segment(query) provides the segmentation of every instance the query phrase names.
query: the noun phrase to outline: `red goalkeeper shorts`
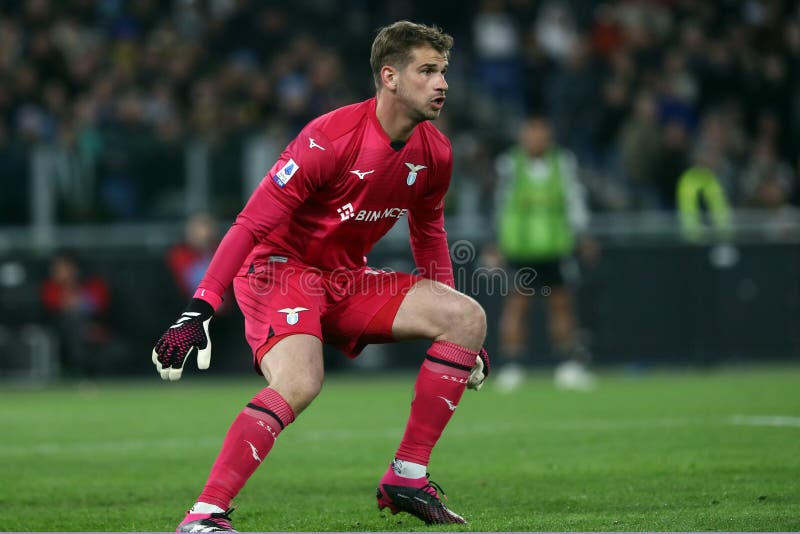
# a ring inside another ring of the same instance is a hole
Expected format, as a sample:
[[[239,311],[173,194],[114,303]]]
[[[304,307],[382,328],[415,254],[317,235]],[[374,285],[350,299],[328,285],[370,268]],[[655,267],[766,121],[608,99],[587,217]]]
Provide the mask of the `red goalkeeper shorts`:
[[[324,271],[278,257],[273,256],[269,259],[253,262],[245,276],[237,276],[233,284],[237,302],[245,318],[245,334],[254,356],[256,369],[260,371],[260,360],[279,339],[294,334],[310,334],[337,348],[353,359],[367,344],[393,341],[392,324],[403,299],[410,289],[421,277],[405,273],[378,270],[367,267],[351,270]]]

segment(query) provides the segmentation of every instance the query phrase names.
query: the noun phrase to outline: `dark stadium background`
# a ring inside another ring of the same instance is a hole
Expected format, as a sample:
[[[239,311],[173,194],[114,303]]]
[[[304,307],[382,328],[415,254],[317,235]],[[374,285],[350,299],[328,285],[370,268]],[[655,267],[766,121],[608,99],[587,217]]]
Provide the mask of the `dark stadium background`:
[[[448,78],[450,93],[440,126],[454,142],[454,175],[446,206],[450,241],[464,245],[455,262],[462,289],[486,305],[490,320],[489,349],[495,349],[499,290],[475,282],[483,247],[492,240],[493,158],[513,142],[515,128],[527,113],[549,115],[560,144],[576,153],[592,211],[591,233],[600,247],[596,261],[583,265],[579,296],[582,330],[597,365],[688,365],[795,360],[800,352],[799,148],[800,115],[800,10],[795,2],[759,0],[713,2],[633,0],[611,2],[506,0],[451,2],[297,0],[293,2],[154,0],[0,0],[0,378],[46,382],[58,377],[59,352],[65,344],[41,302],[41,288],[54,255],[69,251],[85,274],[106,280],[110,304],[100,317],[106,335],[87,356],[93,373],[101,376],[151,373],[150,346],[173,320],[185,302],[166,264],[167,251],[182,239],[185,220],[197,212],[212,214],[222,232],[285,144],[311,117],[373,94],[367,54],[376,27],[401,18],[440,25],[456,38]],[[680,174],[697,160],[711,161],[734,212],[730,228],[691,239],[681,231],[674,192]],[[213,372],[245,372],[251,366],[235,308],[215,324]],[[328,367],[345,370],[418,365],[414,343],[373,349],[353,364],[331,351]],[[404,220],[369,257],[374,267],[412,268]],[[541,309],[532,317],[528,364],[550,366]]]

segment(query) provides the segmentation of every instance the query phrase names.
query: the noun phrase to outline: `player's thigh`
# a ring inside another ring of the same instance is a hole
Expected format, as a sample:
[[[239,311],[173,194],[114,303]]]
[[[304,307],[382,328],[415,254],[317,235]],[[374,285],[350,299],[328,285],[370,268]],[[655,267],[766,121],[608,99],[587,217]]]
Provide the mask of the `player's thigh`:
[[[403,300],[396,314],[392,327],[393,337],[398,340],[413,339],[428,339],[437,340],[442,339],[474,345],[478,339],[476,348],[480,348],[486,329],[486,318],[482,307],[473,299],[443,284],[424,278],[412,287]]]
[[[392,334],[392,326],[397,310],[408,292],[422,278],[406,273],[377,270],[370,268],[365,268],[346,272],[340,279],[330,281],[334,290],[329,293],[329,305],[325,310],[321,319],[324,343],[335,347],[351,358],[356,358],[367,344],[391,342],[395,340]]]
[[[237,302],[245,320],[245,336],[252,350],[256,370],[260,372],[262,357],[271,350],[275,344],[289,336],[298,335],[310,335],[322,340],[320,316],[321,302],[324,297],[317,278],[307,275],[301,268],[291,265],[278,264],[262,270],[258,270],[244,277],[236,277],[233,284]]]

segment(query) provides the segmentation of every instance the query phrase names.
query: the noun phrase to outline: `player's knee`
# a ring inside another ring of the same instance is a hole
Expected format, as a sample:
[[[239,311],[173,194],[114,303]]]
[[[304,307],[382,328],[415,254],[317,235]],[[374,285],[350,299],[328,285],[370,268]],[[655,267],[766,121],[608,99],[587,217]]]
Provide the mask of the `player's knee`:
[[[321,392],[323,381],[322,377],[319,377],[311,375],[304,375],[297,378],[294,385],[296,393],[299,397],[305,400],[309,403]]]
[[[486,315],[482,306],[473,299],[466,296],[458,300],[453,319],[452,326],[458,336],[463,339],[462,343],[469,345],[482,344],[486,335],[487,325]]]
[[[309,405],[317,396],[321,391],[323,383],[323,378],[314,373],[293,373],[288,376],[284,375],[279,375],[275,377],[273,382],[270,382],[270,386],[277,390],[285,399],[297,415]]]
[[[487,332],[487,320],[486,313],[483,307],[474,300],[470,299],[471,304],[470,309],[470,321],[477,335],[480,339],[482,344],[484,340]]]

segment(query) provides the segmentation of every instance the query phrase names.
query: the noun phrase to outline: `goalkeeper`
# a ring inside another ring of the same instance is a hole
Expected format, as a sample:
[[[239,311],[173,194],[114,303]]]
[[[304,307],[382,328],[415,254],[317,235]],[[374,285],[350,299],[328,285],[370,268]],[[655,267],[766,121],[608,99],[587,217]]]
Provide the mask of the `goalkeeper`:
[[[245,319],[245,334],[253,352],[255,369],[268,381],[234,420],[199,497],[178,528],[179,532],[232,531],[230,503],[268,454],[278,436],[319,394],[323,381],[323,343],[329,343],[355,358],[366,344],[421,338],[432,340],[417,377],[408,422],[397,451],[378,484],[377,506],[410,513],[428,523],[466,523],[440,501],[440,488],[426,478],[429,457],[467,386],[478,389],[489,371],[489,360],[482,347],[486,331],[485,313],[477,302],[454,289],[454,279],[444,225],[443,200],[451,179],[452,155],[449,140],[431,124],[443,108],[448,87],[445,78],[453,38],[436,28],[401,20],[380,30],[373,43],[370,60],[377,96],[333,111],[310,122],[286,148],[226,233],[186,310],[156,343],[151,358],[163,379],[178,380],[189,355],[197,354],[198,367],[205,370],[210,365],[211,345],[209,325],[223,293],[231,283]],[[386,272],[367,267],[365,254],[404,215],[408,220],[411,246],[418,274]]]

